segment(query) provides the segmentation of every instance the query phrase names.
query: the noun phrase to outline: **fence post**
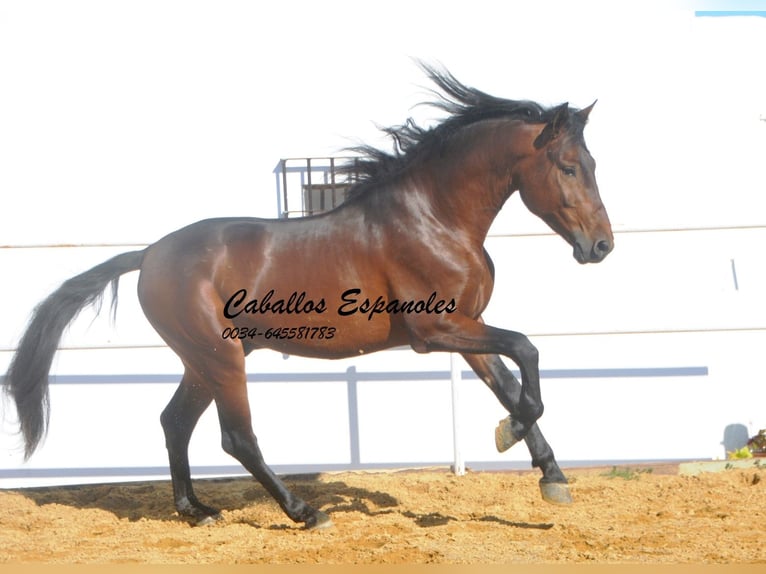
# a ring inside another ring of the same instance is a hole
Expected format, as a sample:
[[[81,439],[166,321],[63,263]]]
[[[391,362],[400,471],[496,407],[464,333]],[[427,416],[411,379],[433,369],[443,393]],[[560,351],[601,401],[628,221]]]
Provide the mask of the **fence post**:
[[[465,462],[464,462],[461,448],[460,425],[459,385],[462,378],[458,354],[450,353],[451,388],[452,402],[453,442],[453,447],[454,453],[452,469],[457,476],[461,476],[465,474]]]
[[[347,390],[349,417],[350,460],[352,467],[356,467],[360,465],[359,419],[357,386],[358,378],[355,365],[347,368]]]

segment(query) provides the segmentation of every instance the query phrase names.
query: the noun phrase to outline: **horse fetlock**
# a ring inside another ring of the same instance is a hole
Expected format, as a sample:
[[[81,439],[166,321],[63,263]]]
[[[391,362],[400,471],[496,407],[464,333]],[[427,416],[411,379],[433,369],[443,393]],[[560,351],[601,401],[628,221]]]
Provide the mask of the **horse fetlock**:
[[[180,515],[191,519],[195,526],[203,526],[215,523],[222,518],[219,510],[205,505],[196,500],[192,500],[185,498],[176,502],[176,509]]]

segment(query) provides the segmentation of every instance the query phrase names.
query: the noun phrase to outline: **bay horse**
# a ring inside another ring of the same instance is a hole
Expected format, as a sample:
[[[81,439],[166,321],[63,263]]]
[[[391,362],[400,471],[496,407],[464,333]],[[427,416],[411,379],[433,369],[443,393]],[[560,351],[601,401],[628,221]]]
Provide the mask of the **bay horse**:
[[[613,234],[595,179],[595,163],[584,142],[583,130],[594,104],[578,111],[565,104],[548,108],[533,102],[498,98],[461,83],[445,69],[421,64],[423,71],[436,84],[434,105],[448,116],[429,130],[409,122],[385,130],[393,139],[393,152],[362,146],[354,149],[361,154],[353,169],[360,174],[346,201],[332,211],[298,219],[224,218],[203,220],[175,231],[145,249],[120,254],[65,282],[36,308],[6,374],[4,386],[15,402],[28,459],[48,430],[48,372],[64,329],[84,307],[98,301],[111,282],[115,299],[120,275],[140,270],[137,292],[145,316],[180,359],[185,369],[179,386],[160,418],[166,440],[175,506],[180,515],[202,524],[219,519],[219,511],[200,502],[193,491],[187,451],[190,437],[201,414],[214,402],[220,422],[223,450],[234,457],[266,488],[290,519],[311,529],[331,525],[330,517],[293,494],[265,463],[253,431],[246,384],[245,355],[264,347],[288,354],[320,358],[346,358],[406,344],[419,353],[439,351],[460,353],[508,411],[494,437],[501,452],[523,438],[526,442],[534,465],[542,470],[540,485],[543,498],[554,503],[571,503],[567,482],[536,422],[543,412],[536,347],[523,334],[487,325],[481,318],[493,290],[494,266],[483,245],[491,224],[510,195],[518,190],[525,205],[570,244],[578,263],[599,262],[613,249]],[[520,383],[500,358],[507,357],[520,368]]]

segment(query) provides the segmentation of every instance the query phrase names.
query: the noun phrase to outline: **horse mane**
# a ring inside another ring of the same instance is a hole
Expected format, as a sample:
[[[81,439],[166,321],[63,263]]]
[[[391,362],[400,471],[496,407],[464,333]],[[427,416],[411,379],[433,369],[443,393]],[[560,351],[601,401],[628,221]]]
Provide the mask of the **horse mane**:
[[[514,100],[499,98],[463,84],[444,68],[439,69],[418,61],[419,66],[441,91],[429,90],[437,99],[419,103],[446,111],[450,115],[432,128],[419,127],[411,117],[402,125],[379,128],[393,140],[393,151],[389,152],[367,145],[353,146],[346,150],[360,155],[339,168],[342,172],[353,175],[355,182],[348,193],[348,199],[360,195],[372,187],[389,181],[414,163],[415,159],[440,146],[454,133],[464,127],[483,120],[503,117],[520,119],[527,122],[544,123],[553,117],[556,108],[546,108],[535,102],[527,100]]]

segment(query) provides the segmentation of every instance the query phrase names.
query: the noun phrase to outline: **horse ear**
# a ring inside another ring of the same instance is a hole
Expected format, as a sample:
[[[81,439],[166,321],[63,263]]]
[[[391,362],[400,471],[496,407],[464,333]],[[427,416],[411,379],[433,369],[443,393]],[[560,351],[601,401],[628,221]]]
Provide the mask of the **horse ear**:
[[[597,102],[599,100],[595,100],[592,104],[585,108],[576,112],[576,115],[580,117],[583,121],[583,122],[587,122],[590,113]]]
[[[554,109],[552,118],[548,122],[535,140],[534,145],[536,149],[540,149],[558,136],[568,126],[570,115],[568,103],[564,103]]]

